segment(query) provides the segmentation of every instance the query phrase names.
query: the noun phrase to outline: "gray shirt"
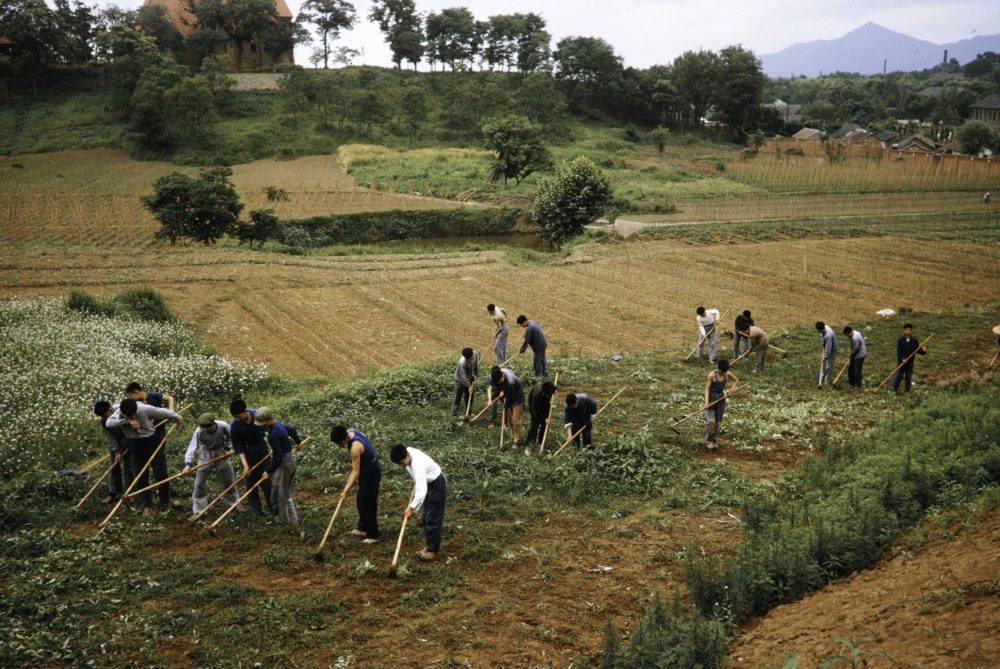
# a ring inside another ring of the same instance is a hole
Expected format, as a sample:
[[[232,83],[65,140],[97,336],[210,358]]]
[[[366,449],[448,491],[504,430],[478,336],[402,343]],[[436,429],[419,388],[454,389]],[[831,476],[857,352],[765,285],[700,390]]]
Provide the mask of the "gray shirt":
[[[478,370],[479,356],[477,352],[473,352],[472,361],[468,360],[463,356],[459,359],[454,372],[454,377],[456,384],[465,387],[469,387],[473,382],[473,377],[478,376]]]
[[[105,425],[108,429],[120,427],[126,438],[131,439],[140,439],[152,436],[155,432],[154,424],[162,420],[179,420],[180,416],[175,412],[165,408],[154,407],[138,401],[135,416],[139,423],[139,430],[134,429],[128,417],[123,414],[119,407],[107,421]]]
[[[823,355],[824,359],[829,358],[836,354],[838,349],[838,346],[835,334],[832,328],[827,324],[820,336],[823,349]]]
[[[852,359],[860,359],[866,357],[866,343],[861,333],[855,330],[851,335],[851,348],[850,355]]]
[[[762,329],[756,326],[750,326],[748,334],[748,338],[751,344],[751,349],[756,350],[768,347],[769,343],[769,335]]]
[[[214,432],[209,432],[206,428],[198,427],[192,436],[185,454],[185,466],[193,466],[196,452],[200,462],[204,462],[216,456],[220,455],[222,450],[232,450],[229,425],[223,421],[216,420],[215,424],[216,428]]]
[[[117,454],[123,452],[127,446],[125,434],[120,427],[108,428],[107,423],[109,419],[101,418],[102,433],[105,438],[111,452]],[[119,409],[117,405],[112,408],[116,411]]]

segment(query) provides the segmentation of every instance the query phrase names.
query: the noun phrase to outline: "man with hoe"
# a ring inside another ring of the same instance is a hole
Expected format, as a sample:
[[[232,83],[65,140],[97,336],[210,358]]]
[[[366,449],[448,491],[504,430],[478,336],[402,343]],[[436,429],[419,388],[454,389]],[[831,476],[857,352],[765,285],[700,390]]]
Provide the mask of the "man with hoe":
[[[903,335],[897,340],[897,364],[902,366],[896,371],[893,381],[893,389],[897,394],[901,383],[905,378],[904,392],[909,392],[911,388],[915,359],[915,354],[926,355],[926,344],[921,344],[913,334],[913,326],[910,322],[903,325]]]
[[[223,456],[227,456],[211,465],[198,468],[195,474],[195,480],[192,495],[192,513],[196,518],[208,504],[208,481],[209,471],[213,469],[217,472],[222,489],[229,489],[225,496],[230,505],[236,504],[239,498],[235,488],[235,475],[228,456],[233,455],[229,425],[223,421],[218,421],[213,413],[203,413],[197,418],[198,427],[192,436],[185,454],[183,474],[188,475],[194,466],[196,456],[200,464]]]
[[[519,352],[524,353],[526,349],[530,346],[533,352],[533,370],[536,377],[543,377],[547,376],[547,363],[546,359],[547,339],[544,334],[537,321],[528,319],[525,315],[520,315],[517,319],[517,324],[526,329],[524,341],[521,346]]]
[[[265,440],[265,430],[255,424],[256,410],[248,408],[245,401],[239,397],[230,402],[230,412],[233,418],[229,425],[230,435],[233,447],[240,459],[244,473],[249,472],[244,478],[246,489],[251,492],[248,502],[253,513],[258,516],[264,516],[258,489],[254,487],[264,474],[264,467],[257,464],[271,456]],[[271,503],[271,482],[267,479],[259,487],[262,491],[270,516],[274,516],[276,512]]]
[[[815,323],[815,327],[819,334],[822,351],[821,369],[819,379],[819,387],[826,385],[832,385],[835,367],[835,363],[838,347],[836,338],[833,329],[821,321]]]
[[[571,393],[566,396],[564,415],[564,423],[567,439],[576,435],[573,441],[573,446],[589,447],[592,443],[592,430],[593,422],[597,412],[597,402],[586,393]]]
[[[359,519],[356,529],[350,531],[351,535],[363,537],[362,543],[369,544],[377,542],[380,537],[377,516],[377,505],[382,473],[376,450],[365,435],[360,430],[347,428],[338,424],[332,428],[330,437],[332,442],[347,449],[351,458],[352,470],[340,496],[341,501],[346,500],[349,492],[354,485],[359,485],[356,501]]]
[[[506,312],[501,308],[491,303],[486,307],[495,325],[496,329],[493,339],[493,343],[497,365],[501,365],[508,360],[506,350],[509,327]]]
[[[439,465],[421,450],[396,443],[390,451],[390,458],[393,463],[405,468],[414,481],[413,497],[404,514],[405,518],[410,518],[414,512],[423,506],[423,522],[426,544],[425,549],[415,552],[419,559],[425,561],[435,560],[440,552],[441,537],[446,498],[446,484],[445,477]]]
[[[300,530],[299,520],[292,497],[293,483],[296,470],[296,460],[292,448],[302,441],[294,427],[276,421],[274,413],[269,407],[260,407],[256,412],[254,424],[265,429],[273,457],[261,478],[271,481],[271,503],[276,512],[275,521],[287,525],[294,531]]]

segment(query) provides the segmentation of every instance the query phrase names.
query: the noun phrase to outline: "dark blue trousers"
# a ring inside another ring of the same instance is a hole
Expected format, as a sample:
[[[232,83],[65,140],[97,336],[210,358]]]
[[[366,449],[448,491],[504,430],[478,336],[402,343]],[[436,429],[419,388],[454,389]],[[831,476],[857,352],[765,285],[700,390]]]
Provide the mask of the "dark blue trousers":
[[[249,490],[254,489],[247,500],[252,512],[259,516],[265,515],[260,500],[261,489],[270,515],[276,515],[271,503],[271,480],[267,480],[256,489],[252,488],[257,484],[266,468],[266,465],[260,465],[244,479],[245,489]],[[266,444],[262,443],[247,447],[245,453],[248,465],[252,469],[258,462],[269,457],[269,450]]]
[[[865,357],[851,359],[848,370],[849,386],[861,388],[862,384],[863,368]]]
[[[546,348],[544,347],[539,349],[533,349],[533,369],[535,376],[542,377],[547,376]]]
[[[426,548],[428,552],[436,553],[440,551],[440,547],[446,496],[446,482],[443,472],[437,479],[428,483],[427,493],[423,503],[423,520],[426,543]]]
[[[365,532],[367,538],[376,539],[380,537],[377,518],[377,504],[381,478],[381,468],[377,461],[361,471],[358,482],[357,505],[359,517],[357,528]]]
[[[127,443],[132,466],[132,471],[137,474],[145,465],[156,448],[160,445],[164,435],[158,431],[148,437],[139,439],[129,439]],[[167,468],[164,450],[162,447],[152,462],[151,467],[146,469],[138,478],[135,489],[139,489],[149,486],[149,473],[151,468],[156,481],[161,481],[167,478]],[[170,484],[168,483],[156,488],[161,507],[166,508],[169,502],[170,494]],[[147,491],[137,496],[143,509],[152,507],[152,492]]]

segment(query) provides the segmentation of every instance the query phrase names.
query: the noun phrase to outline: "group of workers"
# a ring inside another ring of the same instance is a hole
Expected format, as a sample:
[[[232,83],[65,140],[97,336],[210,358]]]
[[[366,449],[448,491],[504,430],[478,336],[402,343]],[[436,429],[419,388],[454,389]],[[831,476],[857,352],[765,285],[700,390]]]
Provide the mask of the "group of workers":
[[[209,505],[208,480],[214,471],[230,508],[245,500],[255,515],[269,517],[299,533],[300,525],[293,498],[293,486],[296,470],[295,449],[304,442],[294,427],[279,421],[270,407],[249,408],[241,397],[230,402],[231,422],[219,421],[212,412],[201,413],[186,450],[181,475],[195,474],[192,496],[192,521],[203,515]],[[183,415],[176,410],[174,397],[164,393],[144,390],[139,383],[130,383],[123,398],[117,405],[102,399],[93,406],[109,448],[109,493],[103,503],[112,504],[133,489],[146,517],[154,513],[152,489],[157,491],[160,510],[181,507],[171,496],[164,445],[168,434],[163,425],[183,423]],[[421,560],[435,560],[440,548],[446,491],[443,471],[425,452],[399,444],[392,446],[389,459],[406,470],[414,480],[414,496],[405,511],[406,518],[422,507],[426,544],[417,554]],[[353,469],[340,496],[341,502],[357,484],[358,525],[350,534],[362,537],[365,544],[378,541],[377,504],[382,475],[377,452],[363,432],[335,424],[331,431],[331,441],[349,451]],[[243,471],[237,480],[230,458],[237,454]],[[246,492],[241,498],[236,491],[238,481],[244,482]],[[150,468],[158,484],[149,485]],[[263,489],[263,504],[257,489]]]

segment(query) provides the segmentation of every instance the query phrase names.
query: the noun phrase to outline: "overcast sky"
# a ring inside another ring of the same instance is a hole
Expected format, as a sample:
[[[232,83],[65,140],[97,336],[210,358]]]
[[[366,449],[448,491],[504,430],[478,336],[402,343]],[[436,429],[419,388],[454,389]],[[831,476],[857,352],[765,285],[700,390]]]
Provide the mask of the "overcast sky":
[[[545,2],[520,0],[493,1],[479,0],[416,0],[417,10],[423,13],[464,5],[481,21],[493,14],[537,12],[545,18],[554,43],[567,36],[599,36],[610,42],[628,66],[641,67],[669,63],[682,52],[701,48],[715,50],[738,43],[760,55],[776,52],[795,43],[836,38],[870,21],[920,39],[942,44],[978,35],[1000,34],[1000,2],[989,0],[745,0],[549,0]],[[390,53],[377,27],[366,19],[372,3],[367,0],[355,2],[359,18],[357,28],[343,34],[337,45],[363,50],[365,64],[391,66]],[[140,7],[143,0],[96,0],[98,5],[117,4],[124,7]],[[296,51],[296,62],[308,66],[309,46]],[[295,15],[302,0],[286,0]]]

